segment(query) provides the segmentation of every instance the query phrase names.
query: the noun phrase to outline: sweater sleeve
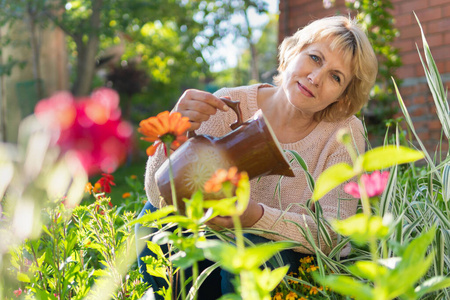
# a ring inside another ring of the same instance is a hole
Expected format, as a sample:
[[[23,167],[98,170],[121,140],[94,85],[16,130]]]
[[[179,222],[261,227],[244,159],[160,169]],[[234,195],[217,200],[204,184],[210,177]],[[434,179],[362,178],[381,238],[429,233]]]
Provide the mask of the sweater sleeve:
[[[313,241],[326,255],[332,250],[319,235],[316,221],[305,210],[295,211],[287,209],[283,210],[272,205],[259,204],[263,206],[264,212],[262,218],[252,227],[272,231],[282,235],[272,234],[263,234],[264,237],[274,240],[283,240],[290,239],[299,242],[305,246],[295,248],[294,251],[305,253],[311,253],[313,248],[303,234],[301,228],[305,230],[310,230]],[[345,219],[355,214],[359,200],[351,198],[344,192],[343,188],[345,184],[341,184],[326,195],[319,201],[323,214],[323,218],[329,221],[333,219]],[[330,146],[322,151],[328,151],[323,164],[319,164],[315,170],[310,170],[315,180],[326,169],[335,164],[344,162],[351,165],[351,160],[346,148],[336,141],[327,144]],[[352,122],[351,125],[356,148],[359,153],[364,153],[365,142],[361,132],[362,128],[357,122]],[[290,203],[305,203],[311,196],[312,194],[307,187],[303,192],[293,196],[294,200]],[[332,229],[326,228],[332,242],[332,248],[338,243],[338,236]],[[341,253],[342,257],[348,255],[351,245],[347,245]],[[296,188],[287,184],[284,188]]]

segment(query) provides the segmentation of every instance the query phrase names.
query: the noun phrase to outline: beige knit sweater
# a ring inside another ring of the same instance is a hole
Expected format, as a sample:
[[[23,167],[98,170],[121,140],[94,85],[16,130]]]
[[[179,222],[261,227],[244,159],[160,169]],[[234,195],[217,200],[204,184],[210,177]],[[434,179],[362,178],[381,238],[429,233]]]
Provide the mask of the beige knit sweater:
[[[318,228],[314,221],[299,204],[305,204],[312,194],[308,186],[303,169],[296,161],[291,165],[296,177],[285,177],[280,181],[280,176],[266,176],[251,181],[251,198],[264,207],[264,214],[252,228],[268,230],[281,234],[260,234],[265,237],[274,240],[282,240],[291,239],[299,242],[307,247],[294,248],[296,252],[310,253],[307,248],[312,249],[302,234],[298,227],[309,228],[316,243],[324,253],[329,253],[330,248],[325,246],[324,240],[317,237]],[[336,140],[336,134],[340,128],[348,128],[353,134],[353,138],[358,152],[363,154],[365,146],[362,123],[357,117],[353,116],[345,120],[333,123],[327,122],[320,122],[308,136],[294,143],[280,144],[283,149],[296,151],[305,161],[312,176],[316,180],[323,171],[334,164],[342,162],[352,163],[345,147]],[[343,190],[343,186],[339,186],[329,193],[319,201],[323,211],[323,217],[329,220],[337,218],[344,219],[355,214],[357,208],[358,200],[352,199]],[[223,88],[214,94],[220,97],[228,96],[233,100],[240,100],[244,120],[248,119],[258,110],[257,103],[258,88],[266,86],[263,83],[254,85],[234,88]],[[228,112],[219,111],[214,115],[197,130],[197,134],[204,134],[219,137],[230,131],[229,125],[236,120],[235,113],[230,109]],[[146,171],[145,185],[148,198],[156,208],[161,202],[154,178],[155,173],[165,159],[161,146],[155,155],[148,160]],[[337,236],[329,229],[334,246],[337,242]],[[347,256],[350,250],[349,244],[342,252],[341,256]],[[280,184],[280,190],[276,194],[277,184]]]

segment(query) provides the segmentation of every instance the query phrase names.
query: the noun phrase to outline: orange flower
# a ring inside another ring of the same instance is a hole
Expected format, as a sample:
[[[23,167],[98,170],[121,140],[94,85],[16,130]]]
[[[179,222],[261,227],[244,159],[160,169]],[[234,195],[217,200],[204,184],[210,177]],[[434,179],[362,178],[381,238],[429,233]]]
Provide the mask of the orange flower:
[[[314,265],[312,265],[308,268],[307,269],[308,274],[310,272],[317,271],[315,270],[319,269],[319,267]]]
[[[122,194],[122,198],[125,199],[131,197],[131,193],[127,192],[126,192]]]
[[[130,178],[134,180],[138,178],[137,177],[136,175],[131,175]]]
[[[146,136],[141,138],[142,139],[153,143],[147,150],[147,155],[151,156],[155,153],[160,144],[169,144],[172,149],[176,149],[188,139],[185,135],[186,130],[190,128],[191,125],[188,117],[182,117],[180,113],[164,111],[160,113],[155,117],[151,117],[140,122],[138,132]]]
[[[314,259],[313,257],[309,256],[306,257],[301,259],[300,258],[300,262],[303,264],[307,264],[311,263]]]
[[[297,294],[293,293],[295,292],[290,292],[288,295],[287,294],[285,299],[288,300],[294,300],[298,298]]]
[[[224,169],[218,169],[211,178],[205,183],[204,188],[205,192],[210,193],[214,192],[218,192],[222,188],[222,184],[226,182],[230,182],[234,185],[237,186],[238,183],[240,179],[241,175],[238,171],[237,167],[231,167],[228,171]]]
[[[315,296],[318,292],[318,291],[317,287],[313,286],[310,291],[310,294],[313,295],[314,294]]]
[[[274,295],[273,300],[280,300],[284,299],[281,297],[283,297],[283,293],[278,292]]]
[[[84,192],[87,193],[92,194],[92,192],[94,188],[90,182],[86,183]]]
[[[96,193],[100,191],[102,187],[100,183],[101,182],[96,182],[93,189],[93,192]]]

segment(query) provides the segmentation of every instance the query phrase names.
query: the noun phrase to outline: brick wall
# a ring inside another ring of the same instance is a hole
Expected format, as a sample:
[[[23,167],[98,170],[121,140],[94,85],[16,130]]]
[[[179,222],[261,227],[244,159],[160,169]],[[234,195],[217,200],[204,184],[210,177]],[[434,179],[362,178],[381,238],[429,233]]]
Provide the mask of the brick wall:
[[[441,135],[441,126],[435,112],[435,107],[425,79],[423,70],[417,50],[416,43],[422,51],[422,43],[420,29],[412,12],[416,13],[421,23],[443,81],[445,90],[450,84],[450,0],[391,0],[394,8],[391,12],[395,19],[400,35],[392,45],[399,48],[403,64],[397,71],[394,77],[403,80],[400,90],[403,99],[414,122],[417,132],[431,154],[434,154]],[[324,8],[321,0],[280,0],[279,7],[280,11],[279,26],[279,40],[281,41],[285,36],[290,35],[313,20],[319,18],[336,14],[347,15],[351,13],[345,6],[345,0],[336,0],[334,6],[328,10]],[[444,142],[444,151],[448,149],[448,143]]]

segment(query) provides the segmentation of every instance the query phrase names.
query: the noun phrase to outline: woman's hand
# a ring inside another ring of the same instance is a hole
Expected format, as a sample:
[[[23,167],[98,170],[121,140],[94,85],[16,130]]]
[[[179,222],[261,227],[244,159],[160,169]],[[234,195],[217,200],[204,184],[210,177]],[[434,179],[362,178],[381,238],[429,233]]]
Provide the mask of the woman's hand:
[[[196,130],[200,127],[201,123],[208,120],[210,116],[215,114],[218,109],[224,111],[228,111],[229,107],[222,101],[219,98],[208,92],[192,89],[190,89],[185,91],[178,101],[173,110],[176,111],[189,118],[191,125],[190,131]]]
[[[241,226],[244,228],[252,227],[262,216],[264,212],[263,207],[256,202],[251,199],[247,208],[244,213],[240,216]],[[234,226],[232,218],[227,216],[228,217],[217,216],[207,222],[207,225],[216,229],[227,228],[233,228]]]

